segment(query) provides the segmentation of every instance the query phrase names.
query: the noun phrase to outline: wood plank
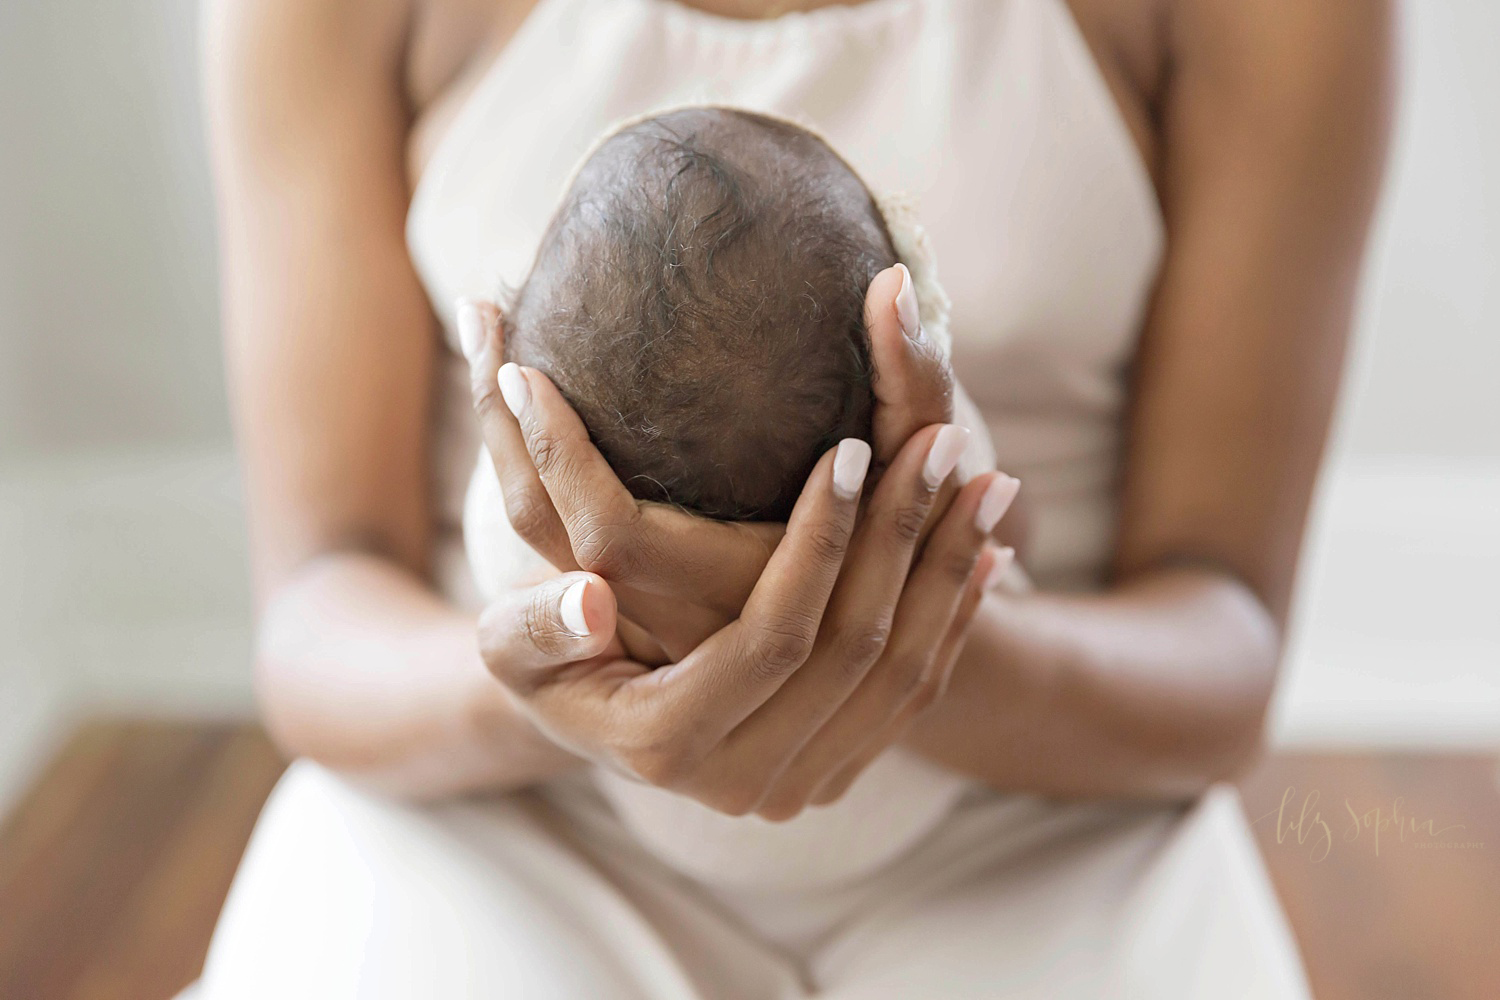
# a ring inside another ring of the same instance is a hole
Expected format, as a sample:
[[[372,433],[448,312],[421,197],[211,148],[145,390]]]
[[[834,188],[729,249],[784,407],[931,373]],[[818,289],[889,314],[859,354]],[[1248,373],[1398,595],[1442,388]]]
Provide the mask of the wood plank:
[[[189,809],[169,832],[158,858],[124,906],[70,994],[72,1000],[124,1000],[173,996],[200,975],[216,920],[261,807],[284,767],[258,730],[248,729],[224,734]]]
[[[200,968],[209,932],[253,819],[280,767],[264,738],[250,728],[157,722],[99,722],[83,726],[0,831],[0,996],[47,1000],[69,1000],[79,996],[162,999],[188,983]],[[201,866],[187,847],[200,830],[220,839],[192,845],[212,855],[213,861]],[[198,915],[196,933],[185,931],[187,912]],[[140,939],[145,948],[131,947],[130,939]]]

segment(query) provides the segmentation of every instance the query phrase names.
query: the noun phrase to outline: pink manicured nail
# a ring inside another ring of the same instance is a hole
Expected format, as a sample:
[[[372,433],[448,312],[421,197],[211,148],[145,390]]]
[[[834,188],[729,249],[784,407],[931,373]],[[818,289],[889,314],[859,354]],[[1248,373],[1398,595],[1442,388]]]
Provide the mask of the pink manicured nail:
[[[923,478],[928,487],[935,488],[943,482],[956,466],[966,446],[970,433],[967,428],[949,424],[944,426],[937,434],[931,446],[923,470]]]
[[[987,575],[984,585],[984,590],[988,591],[996,588],[1004,577],[1015,559],[1015,549],[1008,547],[999,549],[996,553],[995,561]]]
[[[573,635],[580,638],[589,636],[591,632],[583,608],[585,595],[590,581],[585,578],[568,587],[561,598],[559,612],[563,626]]]
[[[1020,488],[1020,480],[1002,473],[994,479],[985,490],[977,510],[976,525],[981,534],[988,535],[1011,506]]]
[[[865,442],[855,438],[841,440],[836,451],[833,469],[833,487],[836,494],[844,500],[854,499],[860,492],[868,469],[871,456],[871,447]]]
[[[921,341],[923,337],[917,300],[909,270],[904,264],[898,262],[895,266],[901,270],[902,283],[896,299],[896,306],[898,321],[905,335],[913,341]]]
[[[460,298],[456,304],[456,322],[461,348],[466,359],[472,362],[482,348],[484,340],[483,321],[476,301],[466,298]]]
[[[517,419],[521,418],[529,406],[531,399],[531,395],[528,382],[517,364],[511,362],[504,365],[499,369],[498,382],[502,396],[507,406]]]

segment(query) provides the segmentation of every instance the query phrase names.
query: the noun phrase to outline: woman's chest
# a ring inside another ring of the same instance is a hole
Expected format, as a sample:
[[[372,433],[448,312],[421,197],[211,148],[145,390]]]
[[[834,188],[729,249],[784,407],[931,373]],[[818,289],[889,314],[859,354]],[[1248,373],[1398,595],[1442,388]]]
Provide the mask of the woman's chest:
[[[1008,470],[1025,474],[1043,515],[1084,498],[1048,522],[1086,553],[1052,557],[1044,564],[1095,567],[1108,549],[1103,529],[1080,532],[1079,523],[1107,526],[1109,479],[1125,402],[1124,377],[1162,254],[1165,233],[1148,171],[1086,41],[1062,0],[884,0],[759,26],[727,23],[660,0],[542,0],[518,33],[458,103],[420,178],[407,220],[410,251],[440,317],[460,295],[494,297],[521,284],[573,167],[601,133],[624,118],[685,103],[720,103],[775,113],[814,126],[881,193],[903,193],[914,199],[950,298],[955,371],[985,416]],[[455,363],[452,397],[467,406],[462,366]],[[472,450],[454,463],[466,473]]]
[[[875,189],[912,196],[936,252],[943,282],[951,297],[957,360],[965,367],[1013,372],[1015,385],[997,385],[994,394],[1051,393],[1078,371],[1113,372],[1128,357],[1160,255],[1162,231],[1155,193],[1131,133],[1085,40],[1061,0],[883,0],[767,23],[728,22],[659,0],[542,0],[515,38],[455,107],[413,201],[409,231],[414,256],[438,303],[521,284],[568,174],[599,133],[622,118],[681,103],[725,103],[789,116],[821,131]]]
[[[407,99],[414,112],[407,145],[409,175],[414,188],[429,159],[470,94],[536,7],[540,0],[415,0],[402,72]],[[1158,144],[1151,113],[1167,59],[1161,31],[1163,0],[1062,0],[1070,10],[1099,67],[1150,175],[1157,177]],[[683,6],[725,19],[751,20],[841,4],[841,0],[679,0]]]

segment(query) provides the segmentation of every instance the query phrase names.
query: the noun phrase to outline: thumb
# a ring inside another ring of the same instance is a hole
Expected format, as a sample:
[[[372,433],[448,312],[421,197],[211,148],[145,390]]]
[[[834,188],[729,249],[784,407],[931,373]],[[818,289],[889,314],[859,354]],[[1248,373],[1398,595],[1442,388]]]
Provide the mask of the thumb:
[[[483,612],[479,625],[480,650],[487,666],[500,681],[522,696],[546,683],[571,665],[606,654],[616,642],[617,607],[613,592],[603,578],[588,572],[570,572],[528,588],[519,588],[501,596]]]
[[[875,409],[872,420],[874,460],[882,467],[888,464],[913,433],[930,424],[951,422],[953,415],[953,382],[945,353],[922,331],[913,281],[905,265],[898,264],[879,273],[871,282],[865,300],[865,321],[870,337],[874,376]]]

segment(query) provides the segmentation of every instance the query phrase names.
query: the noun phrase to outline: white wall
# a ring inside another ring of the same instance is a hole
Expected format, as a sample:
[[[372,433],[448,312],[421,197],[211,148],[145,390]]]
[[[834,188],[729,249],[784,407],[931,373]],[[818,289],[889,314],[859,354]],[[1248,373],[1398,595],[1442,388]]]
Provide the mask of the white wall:
[[[1500,4],[1492,0],[1410,0],[1405,9],[1403,94],[1386,198],[1378,218],[1341,444],[1354,457],[1405,455],[1500,459],[1500,204],[1500,63],[1494,48],[1500,37]]]
[[[197,5],[193,0],[52,0],[0,3],[0,112],[4,129],[0,147],[0,244],[8,293],[0,317],[0,400],[0,457],[24,457],[125,446],[220,446],[228,439],[216,328],[215,266],[209,181],[202,151],[195,48]]]
[[[1276,719],[1281,740],[1296,743],[1454,743],[1500,745],[1500,528],[1500,64],[1493,47],[1500,34],[1500,5],[1491,0],[1414,0],[1406,6],[1402,100],[1387,190],[1379,215],[1341,419],[1304,563],[1297,617]]]
[[[63,718],[95,700],[157,708],[243,711],[248,703],[246,608],[242,530],[220,369],[210,187],[202,147],[195,47],[197,4],[191,0],[51,0],[45,3],[0,2],[0,803],[17,784]]]
[[[237,482],[230,457],[217,336],[211,210],[195,80],[195,4],[190,0],[51,0],[47,3],[0,3],[0,715],[0,799],[31,746],[68,707],[91,702],[202,711],[242,710],[248,705],[246,595]],[[1500,439],[1500,189],[1500,5],[1491,0],[1415,0],[1405,34],[1407,91],[1329,484],[1311,547],[1296,637],[1278,713],[1278,732],[1290,741],[1477,741],[1500,731],[1499,545],[1494,536]]]

